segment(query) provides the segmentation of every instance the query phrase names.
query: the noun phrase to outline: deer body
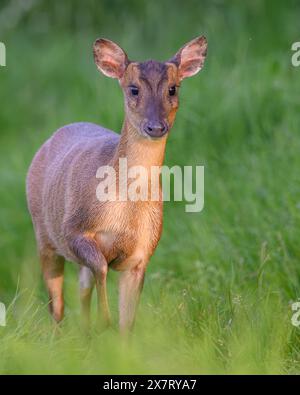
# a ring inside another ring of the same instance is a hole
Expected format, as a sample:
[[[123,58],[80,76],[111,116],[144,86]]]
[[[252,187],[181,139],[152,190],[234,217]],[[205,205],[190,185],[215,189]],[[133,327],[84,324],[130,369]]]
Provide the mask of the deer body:
[[[95,61],[98,67],[104,74],[118,79],[124,91],[126,113],[121,136],[109,130],[90,123],[75,123],[59,129],[40,149],[35,156],[30,167],[27,179],[27,191],[28,205],[33,221],[44,278],[49,292],[51,314],[57,322],[63,318],[63,275],[65,259],[78,263],[80,267],[80,279],[81,301],[84,318],[88,323],[92,290],[96,283],[99,305],[105,322],[110,323],[110,317],[106,288],[106,277],[109,268],[120,271],[119,298],[120,322],[121,330],[125,331],[132,326],[142,287],[147,264],[160,239],[162,227],[162,200],[154,201],[98,201],[96,194],[98,182],[96,176],[97,170],[102,166],[111,166],[119,177],[119,158],[127,158],[129,168],[136,165],[143,166],[148,174],[148,182],[151,182],[151,166],[161,166],[163,162],[168,132],[173,123],[178,105],[177,97],[166,96],[170,90],[170,84],[177,86],[182,78],[196,73],[201,67],[205,58],[206,44],[204,37],[192,41],[179,52],[181,58],[187,47],[191,49],[185,63],[177,56],[166,64],[150,61],[141,64],[130,62],[122,49],[110,41],[101,39],[96,42],[94,48]]]
[[[157,244],[152,239],[159,239],[162,206],[160,202],[136,202],[126,201],[101,203],[97,199],[95,191],[99,180],[95,177],[98,167],[109,164],[116,166],[113,159],[116,154],[120,144],[120,136],[113,132],[90,123],[75,123],[64,127],[57,131],[41,148],[35,157],[29,172],[28,183],[28,191],[30,210],[33,216],[39,221],[37,225],[42,229],[39,238],[53,244],[57,252],[69,260],[77,262],[78,258],[71,249],[69,241],[66,235],[76,229],[92,237],[96,237],[107,262],[112,262],[121,256],[130,256],[139,241],[144,250],[153,250]],[[141,152],[141,158],[137,159],[140,163],[144,163],[145,152]],[[151,228],[152,237],[145,233]],[[39,183],[34,183],[37,178]]]

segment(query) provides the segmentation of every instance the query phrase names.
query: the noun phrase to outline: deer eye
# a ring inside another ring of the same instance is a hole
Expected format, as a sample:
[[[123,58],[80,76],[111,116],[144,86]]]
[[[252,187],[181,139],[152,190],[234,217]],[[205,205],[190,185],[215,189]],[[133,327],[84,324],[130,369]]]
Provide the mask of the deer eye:
[[[138,96],[139,92],[139,89],[135,86],[130,86],[129,88],[132,95],[134,96]]]
[[[174,85],[175,86],[171,86],[169,89],[169,94],[170,96],[174,96],[176,92],[176,86]]]

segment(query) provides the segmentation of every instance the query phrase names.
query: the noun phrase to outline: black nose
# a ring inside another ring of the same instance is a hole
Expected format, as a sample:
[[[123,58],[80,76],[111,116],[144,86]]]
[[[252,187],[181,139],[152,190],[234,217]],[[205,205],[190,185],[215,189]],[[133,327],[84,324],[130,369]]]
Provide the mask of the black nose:
[[[143,128],[145,133],[152,137],[161,137],[167,133],[168,129],[167,124],[164,122],[153,121],[149,121],[145,123],[144,128]]]

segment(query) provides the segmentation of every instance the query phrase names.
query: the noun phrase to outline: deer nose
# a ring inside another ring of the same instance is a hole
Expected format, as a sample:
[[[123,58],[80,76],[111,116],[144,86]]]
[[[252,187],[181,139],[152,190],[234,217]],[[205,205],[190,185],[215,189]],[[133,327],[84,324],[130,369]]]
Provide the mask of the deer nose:
[[[167,125],[165,122],[155,121],[149,121],[144,124],[144,132],[150,136],[155,138],[161,137],[167,133],[168,129]]]

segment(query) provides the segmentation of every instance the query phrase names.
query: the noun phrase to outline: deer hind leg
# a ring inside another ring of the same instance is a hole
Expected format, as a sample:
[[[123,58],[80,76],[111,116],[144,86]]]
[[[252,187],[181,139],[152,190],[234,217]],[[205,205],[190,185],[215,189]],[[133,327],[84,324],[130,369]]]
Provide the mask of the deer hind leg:
[[[93,238],[89,238],[83,235],[78,235],[70,241],[70,247],[73,252],[78,259],[80,263],[88,268],[94,275],[97,292],[98,301],[98,305],[99,317],[102,309],[103,318],[105,325],[110,325],[111,321],[111,317],[108,303],[106,283],[107,278],[108,266],[105,258],[96,242]]]
[[[120,329],[121,333],[126,335],[133,327],[137,309],[139,303],[141,291],[142,291],[144,280],[146,265],[141,262],[134,267],[121,273],[119,283],[119,321]]]
[[[56,254],[52,248],[48,247],[44,248],[40,251],[40,258],[44,280],[48,291],[49,297],[49,306],[50,312],[55,321],[58,323],[63,319],[64,311],[63,285],[64,273],[64,265],[65,261],[64,258]]]
[[[92,272],[89,268],[85,266],[81,266],[79,275],[80,293],[81,310],[83,319],[83,323],[87,329],[90,325],[90,315],[91,303],[92,293],[94,288],[95,282],[94,276]]]

